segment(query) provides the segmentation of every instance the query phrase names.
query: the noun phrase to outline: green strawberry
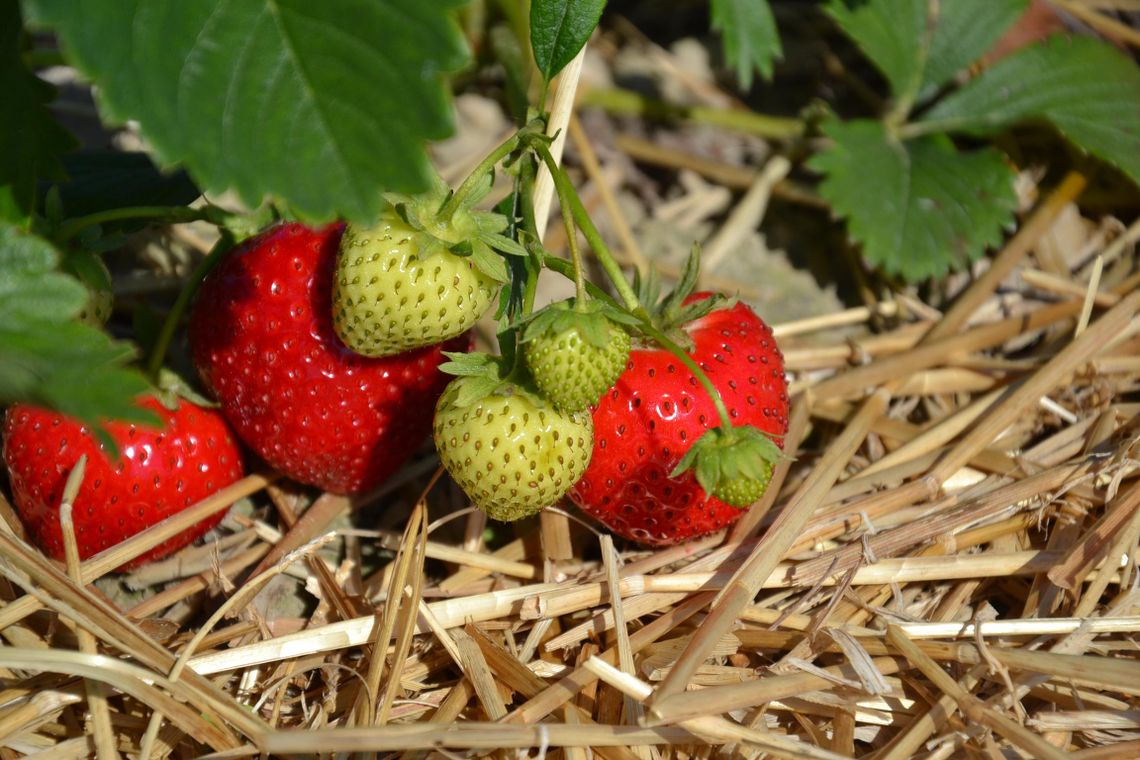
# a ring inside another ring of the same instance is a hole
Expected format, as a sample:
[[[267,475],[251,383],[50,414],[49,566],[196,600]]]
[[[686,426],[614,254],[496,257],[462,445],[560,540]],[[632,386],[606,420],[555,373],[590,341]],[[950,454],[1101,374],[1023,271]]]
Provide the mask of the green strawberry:
[[[434,440],[444,466],[476,506],[496,520],[511,521],[529,516],[557,503],[578,480],[589,464],[593,447],[593,426],[589,412],[561,413],[546,405],[540,397],[517,384],[509,382],[494,382],[483,376],[464,376],[452,381],[437,404],[434,425]]]
[[[80,321],[95,327],[102,327],[110,318],[113,306],[113,296],[111,275],[102,259],[90,251],[76,250],[65,255],[62,266],[64,271],[74,276],[87,288],[89,295],[87,302],[77,317]]]
[[[389,356],[447,340],[465,332],[488,310],[504,282],[510,280],[505,261],[494,249],[516,255],[527,255],[520,245],[499,234],[507,222],[502,216],[471,210],[464,205],[444,219],[437,214],[449,195],[445,187],[439,187],[424,196],[387,196],[392,204],[373,227],[348,226],[340,243],[333,292],[334,329],[343,343],[355,352],[370,357]]]
[[[775,463],[784,455],[771,435],[750,426],[742,426],[725,430],[721,427],[710,429],[699,438],[679,462],[669,477],[677,477],[691,467],[698,482],[705,491],[726,504],[743,509],[752,505],[762,496],[770,482]]]
[[[602,309],[591,304],[579,309],[574,309],[571,300],[546,307],[528,324],[523,337],[525,360],[535,382],[546,399],[558,410],[568,412],[581,411],[594,404],[612,385],[626,368],[630,349],[630,338],[627,332],[603,313]]]

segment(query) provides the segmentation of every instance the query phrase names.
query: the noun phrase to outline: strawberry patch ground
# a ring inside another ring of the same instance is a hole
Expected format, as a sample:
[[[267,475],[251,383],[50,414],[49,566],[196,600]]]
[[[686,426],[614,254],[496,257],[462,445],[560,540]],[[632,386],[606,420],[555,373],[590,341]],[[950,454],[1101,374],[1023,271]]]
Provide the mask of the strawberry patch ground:
[[[842,80],[851,50],[787,60],[787,86],[744,104],[726,83],[709,37],[684,34],[635,4],[591,38],[578,82],[570,83],[561,162],[620,265],[658,271],[666,290],[682,281],[693,242],[703,249],[697,290],[735,295],[724,335],[763,318],[783,371],[786,409],[757,405],[783,450],[766,469],[767,488],[749,508],[686,534],[680,493],[661,491],[660,541],[630,541],[606,529],[630,514],[598,520],[579,507],[585,490],[622,492],[643,485],[621,465],[641,455],[623,449],[556,506],[510,523],[489,519],[444,469],[433,441],[390,422],[402,405],[426,418],[442,354],[430,349],[397,366],[353,356],[346,365],[304,342],[286,347],[373,396],[352,395],[381,456],[349,461],[297,419],[278,426],[257,457],[248,444],[303,387],[286,367],[228,331],[243,320],[298,318],[292,310],[195,313],[173,338],[169,363],[222,401],[247,395],[269,405],[232,424],[246,442],[245,466],[189,499],[189,509],[126,539],[113,533],[82,560],[65,555],[56,522],[54,559],[35,547],[14,503],[40,460],[0,484],[0,760],[24,757],[535,757],[620,760],[736,758],[1140,758],[1140,232],[1136,189],[1083,163],[1049,164],[1032,138],[1018,159],[1012,219],[985,257],[918,285],[868,263],[835,223],[810,174],[792,167],[757,108],[776,113],[826,71]],[[201,223],[127,231],[107,258],[116,300],[108,330],[148,343],[182,283],[214,248],[216,227]],[[456,136],[432,146],[432,161],[453,187],[514,129],[493,86],[474,80],[459,88]],[[89,147],[146,148],[135,130],[104,131],[82,85],[63,69],[64,111]],[[542,242],[551,256],[569,258],[570,244],[555,198]],[[317,257],[336,230],[284,225],[272,244],[295,236]],[[327,444],[329,463],[304,485],[280,472]],[[545,272],[536,290],[538,306],[572,297],[575,283]],[[210,532],[163,560],[136,563],[195,524]],[[231,257],[203,288],[251,288]],[[390,394],[379,386],[394,374],[421,373],[420,393]],[[723,396],[748,413],[755,369]],[[496,323],[485,317],[471,330],[477,348],[496,348]],[[481,206],[489,209],[511,190],[503,173]],[[828,44],[793,25],[789,45]],[[332,316],[303,324],[315,347]],[[85,540],[100,541],[100,525],[84,522]],[[674,389],[644,401],[664,410]],[[854,86],[844,97],[873,97]]]

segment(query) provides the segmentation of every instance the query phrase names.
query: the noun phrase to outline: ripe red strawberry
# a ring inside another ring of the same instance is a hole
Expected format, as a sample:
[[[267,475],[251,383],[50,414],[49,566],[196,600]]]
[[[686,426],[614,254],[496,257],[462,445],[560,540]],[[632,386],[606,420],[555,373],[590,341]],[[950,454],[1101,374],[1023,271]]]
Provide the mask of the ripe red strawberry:
[[[628,367],[594,409],[595,447],[590,467],[569,494],[572,500],[616,534],[650,545],[669,545],[720,530],[738,520],[743,511],[705,494],[691,469],[676,477],[669,477],[685,453],[708,430],[720,424],[712,400],[689,371],[672,353],[656,347],[631,350]],[[735,426],[751,425],[774,436],[783,436],[788,424],[788,398],[782,358],[769,328],[749,307],[739,303],[731,308],[716,310],[680,326],[693,345],[689,353],[719,391]],[[686,304],[709,297],[705,294],[686,300]]]
[[[295,480],[338,493],[351,493],[373,487],[398,469],[430,431],[434,405],[450,378],[437,371],[445,350],[460,351],[470,347],[466,335],[445,343],[385,358],[371,359],[353,353],[340,342],[333,331],[331,299],[333,273],[343,224],[314,229],[293,223],[276,226],[250,239],[228,254],[203,282],[191,314],[190,337],[194,361],[202,377],[221,404],[222,411],[244,442],[273,466]]]
[[[105,428],[119,449],[120,459],[112,460],[89,430],[77,421],[54,412],[22,405],[8,409],[4,427],[4,453],[16,509],[35,542],[51,557],[64,558],[59,510],[64,484],[82,454],[88,458],[83,482],[73,505],[73,518],[80,557],[87,558],[182,510],[243,477],[240,449],[220,414],[180,398],[176,410],[168,409],[153,397],[143,397],[138,405],[155,412],[164,424],[160,430],[124,423],[109,423]],[[126,570],[165,556],[192,542],[221,521],[221,512],[146,553],[122,568]]]

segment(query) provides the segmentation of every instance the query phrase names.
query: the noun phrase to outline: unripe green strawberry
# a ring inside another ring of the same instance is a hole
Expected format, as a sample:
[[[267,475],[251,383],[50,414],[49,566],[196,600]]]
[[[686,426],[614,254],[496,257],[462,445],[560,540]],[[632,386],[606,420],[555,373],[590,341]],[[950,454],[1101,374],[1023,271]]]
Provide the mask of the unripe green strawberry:
[[[467,376],[453,380],[437,403],[434,425],[434,440],[444,466],[476,506],[496,520],[511,521],[529,516],[557,503],[578,480],[589,464],[593,448],[593,426],[589,412],[561,413],[544,404],[542,400],[518,385],[488,383],[487,378]]]
[[[390,356],[446,340],[464,333],[489,309],[502,285],[511,279],[503,254],[525,257],[529,255],[524,246],[500,233],[508,226],[504,216],[471,208],[491,188],[490,175],[472,189],[454,194],[438,177],[431,191],[415,196],[388,194],[384,196],[389,205],[373,227],[348,226],[340,243],[332,297],[334,329],[343,343],[357,353],[371,357]]]
[[[471,256],[461,257],[441,247],[430,253],[425,251],[418,232],[394,212],[386,212],[375,227],[366,230],[349,224],[340,244],[333,294],[333,316],[336,334],[349,348],[362,355],[373,357],[389,356],[449,339],[466,331],[487,311],[501,284],[477,268]]]
[[[608,390],[626,368],[631,340],[625,330],[598,311],[577,310],[564,302],[547,307],[530,322],[524,335],[524,355],[528,368],[544,397],[556,408],[562,411],[581,411],[596,403],[603,393]]]
[[[63,260],[63,270],[77,278],[87,289],[89,294],[87,302],[77,316],[80,321],[95,327],[102,327],[111,317],[113,306],[113,296],[111,275],[102,259],[93,253],[81,250],[68,253]]]
[[[764,461],[763,466],[765,472],[760,476],[755,478],[743,475],[726,478],[719,482],[713,490],[712,495],[721,501],[734,507],[745,509],[756,503],[765,492],[770,481],[773,468],[770,463]]]

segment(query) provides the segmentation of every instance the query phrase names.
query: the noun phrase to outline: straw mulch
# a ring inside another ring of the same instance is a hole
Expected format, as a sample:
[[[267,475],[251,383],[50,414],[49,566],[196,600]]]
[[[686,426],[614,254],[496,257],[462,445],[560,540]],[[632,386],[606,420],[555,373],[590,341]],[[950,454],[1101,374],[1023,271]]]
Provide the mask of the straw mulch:
[[[731,532],[655,553],[619,545],[555,511],[531,521],[491,549],[482,545],[482,519],[446,522],[448,488],[438,485],[408,511],[404,533],[366,534],[395,552],[365,569],[356,550],[331,563],[320,550],[331,522],[353,505],[326,494],[307,505],[270,474],[253,474],[181,516],[83,563],[60,568],[23,542],[9,505],[0,501],[0,757],[199,756],[386,754],[414,757],[477,754],[620,758],[689,757],[873,758],[1004,756],[1100,758],[1140,756],[1140,591],[1140,482],[1136,478],[1140,328],[1133,227],[1062,272],[1049,257],[1028,255],[1085,183],[1074,174],[1040,203],[986,272],[970,283],[944,314],[907,298],[778,328],[795,390],[787,460],[778,467],[768,494]],[[180,529],[249,495],[264,508],[240,530],[185,555],[186,571],[120,607],[90,584]],[[302,617],[272,617],[254,602],[266,584],[288,573],[318,602]]]

